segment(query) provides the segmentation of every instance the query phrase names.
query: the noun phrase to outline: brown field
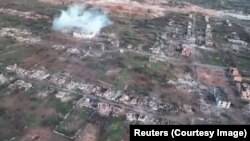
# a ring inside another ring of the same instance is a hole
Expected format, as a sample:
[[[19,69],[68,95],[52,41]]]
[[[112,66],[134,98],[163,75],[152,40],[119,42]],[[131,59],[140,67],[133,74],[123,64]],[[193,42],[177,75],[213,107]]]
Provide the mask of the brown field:
[[[91,124],[93,123],[88,123],[88,125],[87,123],[82,131],[80,131],[79,135],[76,139],[76,141],[97,141],[98,139],[99,134],[100,130],[97,125]]]
[[[218,69],[214,69],[199,67],[197,67],[196,70],[197,76],[197,80],[204,85],[211,86],[218,86],[225,87],[227,84],[227,78],[226,78],[224,70]]]
[[[25,131],[25,135],[19,140],[21,141],[68,141],[67,139],[61,136],[55,134],[50,130],[52,129],[46,128],[30,128],[32,129],[27,129],[27,131]]]

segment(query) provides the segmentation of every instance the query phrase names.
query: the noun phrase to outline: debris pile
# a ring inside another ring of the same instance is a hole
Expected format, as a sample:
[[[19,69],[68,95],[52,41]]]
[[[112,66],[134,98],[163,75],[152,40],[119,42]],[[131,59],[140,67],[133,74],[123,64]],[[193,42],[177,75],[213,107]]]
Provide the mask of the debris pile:
[[[57,45],[53,45],[52,48],[56,50],[59,50],[60,51],[65,49],[65,46],[64,45],[60,45],[56,44]]]
[[[56,96],[55,94],[56,98],[59,98],[62,102],[66,102],[72,99],[72,98],[71,94],[66,92],[61,92],[61,91],[57,93],[56,92]]]
[[[231,104],[231,102],[227,96],[227,95],[223,89],[219,87],[214,87],[216,88],[213,88],[212,92],[211,92],[214,97],[218,107],[227,108],[227,109],[230,108]]]
[[[110,89],[106,89],[98,86],[83,82],[77,82],[70,79],[70,74],[66,73],[61,73],[51,74],[47,73],[46,69],[42,67],[38,69],[26,70],[16,65],[6,66],[6,70],[10,72],[14,72],[21,77],[25,77],[36,80],[40,81],[47,80],[54,85],[60,88],[62,88],[66,91],[85,93],[91,96],[98,96],[110,101],[117,102],[127,105],[131,105],[135,108],[144,109],[148,111],[154,112],[158,112],[164,109],[168,109],[169,105],[168,103],[163,103],[159,100],[155,98],[148,99],[143,97],[135,96],[131,95],[130,91],[117,91]],[[105,115],[109,115],[117,117],[117,116],[121,116],[125,114],[125,110],[122,108],[112,104],[103,102],[100,103],[96,101],[89,99],[85,98],[78,101],[77,104],[80,107],[84,106],[90,108],[97,109],[101,113]],[[64,102],[71,100],[74,96],[70,93],[62,91],[59,91],[55,96],[60,99]],[[18,81],[9,87],[13,87],[18,84],[18,86],[23,86],[26,90],[32,86],[31,84],[27,84],[22,81]],[[147,117],[142,116],[137,120],[142,122],[147,121]],[[48,95],[41,92],[39,95],[42,97]]]
[[[10,37],[20,42],[26,43],[28,44],[32,44],[40,42],[42,40],[38,37],[34,37],[34,35],[32,35],[32,33],[28,31],[23,29],[23,30],[15,28],[2,28],[0,31],[0,36],[5,36]]]
[[[7,66],[6,69],[7,71],[14,72],[21,77],[27,76],[28,77],[32,79],[36,79],[41,80],[47,79],[50,75],[48,74],[44,68],[36,69],[29,71],[19,67],[18,68],[16,64],[13,65]]]
[[[34,20],[45,19],[49,19],[49,17],[45,15],[41,15],[34,12],[25,12],[19,11],[12,9],[8,9],[0,8],[0,13],[14,15],[12,16],[17,16],[21,18],[29,19]]]
[[[250,85],[248,83],[244,82],[244,81],[243,77],[238,68],[230,68],[229,71],[230,75],[235,83],[235,85],[239,94],[240,94],[241,98],[245,100],[250,101]]]
[[[159,118],[144,114],[138,114],[133,112],[130,112],[126,113],[126,119],[131,122],[140,122],[142,124],[153,124],[160,125],[158,124],[164,125],[175,124],[179,124],[181,123],[177,123],[169,120],[165,118]]]
[[[46,91],[40,91],[37,93],[37,97],[42,98],[44,98],[48,96],[48,92]]]
[[[232,76],[234,81],[237,82],[241,83],[243,79],[242,76],[237,68],[232,68],[231,67],[230,72]]]
[[[213,44],[212,38],[212,34],[211,25],[209,24],[208,23],[206,27],[206,31],[205,34],[206,32],[205,38],[205,42],[206,46],[212,46]]]
[[[7,79],[3,74],[0,74],[0,85],[2,85],[9,81],[8,77]]]
[[[48,78],[48,77],[51,75],[47,73],[44,69],[45,68],[40,68],[42,69],[35,70],[31,70],[30,72],[30,76],[29,77],[33,79],[43,80]]]
[[[73,32],[73,36],[77,38],[84,39],[90,39],[94,37],[95,37],[95,33],[89,34],[80,33],[76,32]]]
[[[189,57],[191,56],[191,51],[189,47],[187,45],[183,44],[182,55],[182,56]]]
[[[248,87],[246,88],[244,88],[246,89],[242,91],[242,93],[241,97],[246,100],[250,101],[250,88]]]
[[[8,88],[13,89],[24,89],[25,91],[29,90],[32,86],[32,84],[30,83],[26,83],[26,82],[22,80],[18,80],[16,81],[12,84],[9,85]]]

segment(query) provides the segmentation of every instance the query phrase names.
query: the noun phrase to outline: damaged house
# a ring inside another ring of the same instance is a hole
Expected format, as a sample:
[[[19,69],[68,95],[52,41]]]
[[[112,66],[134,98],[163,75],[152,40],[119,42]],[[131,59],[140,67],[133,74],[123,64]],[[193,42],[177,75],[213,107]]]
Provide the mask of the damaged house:
[[[234,81],[237,82],[241,83],[243,79],[241,73],[240,75],[240,71],[236,68],[230,68],[230,71],[229,69],[231,76],[232,76]]]
[[[249,84],[245,83],[239,83],[236,85],[238,89],[238,91],[242,99],[245,100],[250,101],[250,88]]]

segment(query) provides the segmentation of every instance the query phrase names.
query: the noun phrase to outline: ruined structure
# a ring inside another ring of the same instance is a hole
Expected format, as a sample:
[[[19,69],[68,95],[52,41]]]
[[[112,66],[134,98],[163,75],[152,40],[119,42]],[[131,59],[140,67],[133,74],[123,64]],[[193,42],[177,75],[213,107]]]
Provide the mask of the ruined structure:
[[[243,79],[242,76],[237,68],[230,68],[230,70],[229,70],[231,75],[232,75],[234,81],[237,82],[241,83]]]
[[[217,87],[213,89],[212,92],[212,93],[214,97],[218,107],[225,108],[230,108],[231,104],[231,102],[228,98],[227,95],[222,88],[218,87]]]

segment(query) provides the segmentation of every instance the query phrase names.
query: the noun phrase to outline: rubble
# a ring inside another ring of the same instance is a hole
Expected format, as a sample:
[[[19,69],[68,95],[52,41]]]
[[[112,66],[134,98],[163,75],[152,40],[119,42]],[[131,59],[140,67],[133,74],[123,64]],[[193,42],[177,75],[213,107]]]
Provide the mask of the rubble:
[[[137,98],[133,98],[130,103],[132,105],[137,105],[138,101],[138,99]]]
[[[230,108],[231,102],[228,98],[227,95],[222,88],[218,87],[217,87],[213,89],[212,93],[214,97],[218,107],[227,108],[227,109]]]
[[[128,104],[128,103],[130,99],[130,97],[128,95],[124,94],[120,97],[119,101],[121,101],[123,103]]]
[[[108,116],[110,115],[112,109],[111,108],[109,104],[107,103],[105,103],[99,102],[97,108],[97,109],[101,115]]]
[[[20,89],[24,89],[25,91],[29,90],[32,86],[32,84],[30,83],[26,83],[26,82],[22,80],[18,80],[16,81],[12,84],[11,84],[7,87],[11,89],[17,89],[15,88]]]
[[[144,115],[139,115],[138,120],[139,121],[143,123],[146,123],[147,119],[148,121],[148,116]]]
[[[52,46],[52,48],[56,50],[64,50],[65,48],[65,46],[63,45],[56,45],[58,44]]]
[[[51,75],[47,73],[46,73],[44,69],[45,68],[42,68],[38,70],[34,70],[30,71],[30,73],[29,77],[33,79],[42,80],[46,79]]]
[[[157,63],[155,62],[159,61],[164,61],[164,58],[163,58],[158,55],[159,56],[153,55],[151,57],[150,55],[149,62]]]
[[[61,87],[65,84],[67,79],[68,79],[69,75],[68,73],[64,73],[62,74],[58,73],[58,74],[51,75],[48,80],[54,84],[60,87]]]
[[[228,39],[228,41],[234,44],[246,46],[248,45],[248,43],[244,41],[240,40],[232,39]]]
[[[127,47],[128,49],[132,49],[133,47],[130,43]]]
[[[237,68],[230,68],[230,70],[229,70],[232,76],[234,81],[236,82],[240,82],[241,83],[243,79],[242,76]]]
[[[137,105],[140,106],[144,107],[144,106],[148,105],[148,99],[146,98],[138,98],[138,100]]]
[[[152,101],[149,101],[149,107],[153,109],[151,110],[157,111],[158,110],[158,106],[156,102]]]
[[[55,94],[56,98],[58,98],[63,102],[67,102],[71,100],[72,98],[71,94],[66,92],[59,91],[59,92]]]
[[[236,83],[236,85],[238,92],[243,100],[245,100],[249,101],[250,99],[250,85],[246,83]]]
[[[79,49],[75,48],[69,48],[69,50],[68,48],[66,52],[72,55],[80,55],[81,53]]]
[[[93,108],[95,109],[94,104],[95,104],[93,100],[92,99],[83,97],[82,99],[81,97],[81,99],[77,101],[76,106],[78,106],[80,108],[84,107]]]
[[[49,19],[49,17],[45,15],[41,15],[34,12],[25,12],[19,11],[12,9],[8,9],[0,8],[0,13],[7,14],[20,17],[21,18],[29,19],[34,20],[45,19]]]
[[[136,114],[134,113],[128,112],[130,113],[126,113],[126,119],[131,122],[134,121],[138,120],[137,119]]]
[[[137,114],[133,112],[130,112],[126,113],[126,119],[131,122],[139,121],[140,122],[146,124],[150,123],[151,124],[156,124],[160,122],[160,120],[156,118],[148,116],[149,115],[141,114]]]
[[[230,68],[229,71],[230,74],[233,79],[233,80],[236,84],[235,85],[237,89],[238,92],[243,100],[245,100],[249,101],[250,99],[250,88],[249,84],[245,83],[243,83],[243,77],[240,72],[238,68]]]
[[[242,91],[241,98],[242,96],[242,99],[250,101],[250,88],[245,89],[247,90]]]
[[[206,46],[212,46],[213,45],[212,36],[212,31],[211,33],[212,29],[211,31],[211,25],[209,24],[207,24],[206,29],[205,42]]]
[[[26,76],[32,79],[42,80],[46,79],[51,75],[47,73],[46,72],[44,68],[36,69],[29,71],[26,70],[22,68],[16,66],[18,65],[15,64],[13,65],[7,66],[6,69],[7,71],[14,72],[18,75],[22,77]]]
[[[84,92],[90,93],[99,89],[99,87],[94,88],[94,86],[90,84],[88,84],[80,83],[78,87],[76,88]]]
[[[73,37],[79,38],[82,39],[90,39],[95,37],[97,35],[95,33],[89,34],[80,33],[76,32],[73,32]]]
[[[124,115],[125,111],[124,109],[119,107],[113,106],[112,107],[112,116],[115,117],[120,117]]]
[[[186,28],[188,28],[187,32],[187,36],[190,37],[192,33],[192,29],[191,31],[192,27],[192,22],[189,21],[188,23],[188,27]]]
[[[4,84],[9,81],[8,77],[7,79],[3,74],[0,74],[0,85]]]
[[[120,49],[120,51],[119,49],[120,53],[124,53],[124,49]]]
[[[21,30],[22,29],[12,28],[2,28],[0,31],[0,36],[4,36],[11,37],[20,42],[26,43],[29,44],[34,44],[39,42],[42,40],[38,37],[34,37],[31,32],[28,31],[23,29]]]
[[[189,57],[191,56],[191,52],[189,48],[184,47],[182,51],[182,56]]]
[[[228,20],[226,20],[227,25],[230,27],[232,26],[232,23]]]
[[[191,106],[189,105],[184,104],[183,107],[184,111],[188,114],[193,114],[193,111]]]
[[[235,50],[239,50],[240,47],[247,48],[248,43],[240,39],[240,38],[236,32],[232,32],[232,33],[233,34],[229,35],[228,40],[231,44],[232,42],[232,46]]]
[[[209,22],[209,16],[206,15],[205,17],[205,21],[208,22]]]
[[[72,81],[70,81],[67,85],[66,83],[66,88],[69,90],[75,90],[80,87],[80,84],[76,82]]]
[[[111,100],[113,96],[113,91],[110,89],[108,90],[103,93],[103,97],[104,97],[109,100]]]
[[[38,97],[43,98],[47,97],[48,96],[48,92],[44,91],[39,91],[37,95]]]
[[[160,50],[160,48],[158,47],[156,48],[150,48],[151,51],[152,49],[152,53],[155,54],[159,54]]]
[[[57,86],[60,87],[64,88],[68,90],[72,90],[77,91],[84,92],[88,94],[93,94],[104,98],[108,100],[113,101],[121,102],[121,103],[129,105],[130,104],[136,106],[149,106],[150,110],[157,111],[159,108],[158,103],[154,101],[149,101],[148,103],[147,99],[143,98],[136,97],[132,97],[121,91],[115,91],[111,89],[105,90],[106,91],[101,91],[101,87],[82,82],[69,81],[69,74],[67,73],[59,73],[51,75],[47,73],[47,72],[42,66],[38,69],[28,70],[23,69],[19,67],[15,64],[16,65],[11,65],[6,67],[6,71],[7,70],[11,72],[14,72],[18,75],[34,79],[41,81],[46,79],[47,80]],[[119,113],[123,111],[122,109],[116,108],[112,109],[113,106],[103,104],[99,104],[99,110],[102,111],[106,111],[110,109],[108,113],[112,112],[113,109],[114,115],[115,116],[121,115]],[[64,102],[69,100],[73,97],[68,93],[64,92],[60,92],[56,94],[56,97],[61,99]],[[86,101],[79,101],[80,105],[87,107],[91,107],[91,104],[89,104],[87,99]],[[42,92],[41,95],[43,95]]]
[[[104,90],[103,91],[101,87],[86,83],[82,82],[77,82],[70,80],[70,74],[66,73],[59,73],[51,75],[47,73],[47,71],[42,67],[36,69],[30,70],[26,70],[19,67],[16,64],[5,67],[7,68],[5,69],[11,72],[15,72],[18,75],[34,79],[41,81],[45,79],[57,86],[64,88],[68,90],[78,91],[93,95],[99,96],[111,101],[120,102],[127,105],[139,106],[142,108],[147,106],[152,111],[159,111],[159,105],[160,101],[148,101],[148,99],[144,97],[142,98],[134,96],[131,96],[125,92],[121,91],[115,91],[111,89]],[[77,100],[76,106],[81,107],[87,107],[97,109],[101,115],[119,117],[125,115],[125,111],[123,108],[112,105],[108,103],[94,101],[90,98],[82,97],[78,102]],[[71,93],[60,91],[54,95],[58,98],[63,102],[67,102],[73,98]],[[145,123],[150,122],[157,121],[155,118],[150,118],[146,115],[142,115],[136,120]],[[48,93],[46,92],[39,92],[38,97],[46,97]],[[161,104],[161,107],[167,107],[167,104]],[[129,115],[127,115],[130,121],[134,119],[132,118],[130,120]],[[24,84],[23,82],[19,84]],[[15,87],[11,85],[10,87]]]

